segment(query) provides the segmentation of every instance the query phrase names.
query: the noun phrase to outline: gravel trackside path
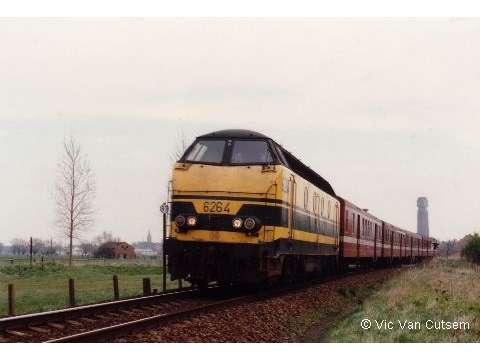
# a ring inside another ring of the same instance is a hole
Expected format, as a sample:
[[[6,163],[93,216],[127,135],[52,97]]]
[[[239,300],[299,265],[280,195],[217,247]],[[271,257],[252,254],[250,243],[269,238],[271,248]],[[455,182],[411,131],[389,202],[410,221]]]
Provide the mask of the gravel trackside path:
[[[177,323],[116,339],[117,342],[144,342],[205,343],[209,342],[222,343],[237,343],[320,342],[329,327],[335,323],[336,318],[363,300],[357,296],[361,289],[368,285],[378,284],[400,272],[401,268],[393,268],[352,275],[346,278],[329,281],[298,292],[267,300],[259,300],[253,303],[236,305],[226,309],[203,315]]]

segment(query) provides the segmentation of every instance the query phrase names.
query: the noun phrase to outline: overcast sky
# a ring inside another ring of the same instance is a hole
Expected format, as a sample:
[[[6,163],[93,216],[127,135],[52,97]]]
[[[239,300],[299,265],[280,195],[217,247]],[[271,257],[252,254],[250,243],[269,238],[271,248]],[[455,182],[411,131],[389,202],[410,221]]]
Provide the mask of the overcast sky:
[[[442,240],[457,238],[480,229],[480,201],[477,188],[480,177],[480,19],[432,18],[123,18],[1,18],[0,27],[0,241],[7,245],[14,237],[37,237],[62,242],[53,226],[55,210],[51,195],[64,136],[74,132],[89,160],[97,180],[96,224],[86,235],[86,241],[105,230],[129,242],[144,240],[150,228],[154,241],[161,241],[160,203],[166,201],[172,154],[183,135],[189,142],[197,136],[220,129],[247,128],[270,136],[328,180],[338,194],[383,219],[416,232],[417,198],[424,195],[429,201],[430,234]]]

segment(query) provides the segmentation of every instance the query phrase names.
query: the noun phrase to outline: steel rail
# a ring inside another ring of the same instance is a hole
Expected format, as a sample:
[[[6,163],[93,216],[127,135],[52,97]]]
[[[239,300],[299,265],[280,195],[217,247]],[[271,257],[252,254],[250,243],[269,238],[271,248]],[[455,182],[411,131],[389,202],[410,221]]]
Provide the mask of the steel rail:
[[[231,299],[220,301],[186,310],[182,310],[170,313],[158,315],[146,318],[128,322],[103,328],[85,332],[47,341],[45,343],[87,343],[100,342],[132,333],[132,332],[145,330],[152,327],[156,327],[179,319],[189,317],[209,311],[216,310],[252,299],[257,298],[257,294],[253,295],[247,295]]]
[[[21,315],[4,318],[0,318],[0,331],[10,330],[43,324],[51,322],[60,321],[98,314],[143,305],[160,303],[178,299],[198,292],[198,289],[187,289],[183,290],[174,290],[170,292],[160,294],[128,299],[107,302],[81,306],[38,313]]]

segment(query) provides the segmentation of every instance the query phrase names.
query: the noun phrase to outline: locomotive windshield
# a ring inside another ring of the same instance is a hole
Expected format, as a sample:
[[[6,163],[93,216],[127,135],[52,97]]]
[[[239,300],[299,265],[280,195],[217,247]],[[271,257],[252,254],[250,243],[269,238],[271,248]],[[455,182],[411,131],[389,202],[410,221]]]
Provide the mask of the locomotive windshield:
[[[225,148],[226,142],[225,140],[209,140],[205,139],[197,142],[193,147],[185,156],[185,161],[190,162],[220,163],[222,162]]]
[[[252,140],[236,140],[233,146],[231,158],[231,164],[257,164],[272,163],[273,159],[267,144],[266,141],[260,140],[250,141]]]
[[[249,140],[205,139],[199,139],[186,153],[182,160],[186,162],[192,162],[218,164],[231,165],[254,164],[270,164],[274,162],[274,158],[266,140]]]

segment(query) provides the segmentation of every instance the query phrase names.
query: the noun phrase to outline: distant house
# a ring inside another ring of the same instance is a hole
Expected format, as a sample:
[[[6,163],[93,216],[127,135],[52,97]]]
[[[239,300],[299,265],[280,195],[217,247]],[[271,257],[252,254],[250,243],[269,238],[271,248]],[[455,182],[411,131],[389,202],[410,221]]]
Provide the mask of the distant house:
[[[83,255],[83,251],[81,247],[76,246],[72,248],[72,255],[75,256],[81,256]],[[68,249],[67,252],[68,254]]]
[[[126,242],[112,242],[111,245],[115,255],[115,258],[122,259],[134,259],[136,256],[134,247]]]
[[[149,257],[153,257],[157,256],[157,254],[154,250],[150,249],[139,248],[137,247],[135,252],[137,256]]]

